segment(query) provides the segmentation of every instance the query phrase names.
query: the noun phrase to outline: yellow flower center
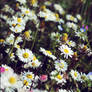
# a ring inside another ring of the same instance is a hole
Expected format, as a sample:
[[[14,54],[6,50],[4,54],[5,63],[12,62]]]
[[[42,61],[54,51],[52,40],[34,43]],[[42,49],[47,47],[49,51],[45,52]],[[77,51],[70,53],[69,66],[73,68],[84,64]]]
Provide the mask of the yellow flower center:
[[[52,55],[52,53],[51,52],[47,50],[46,53],[50,55]]]
[[[66,54],[70,52],[69,51],[68,49],[64,49],[64,51]]]
[[[12,24],[13,27],[17,26],[15,25],[17,24]]]
[[[27,74],[26,77],[30,79],[34,78],[33,77],[31,74]]]
[[[33,61],[37,60],[37,59],[34,55],[33,60]]]
[[[59,67],[62,68],[64,68],[64,63],[61,63]]]
[[[77,72],[74,72],[74,76],[77,77]]]
[[[71,15],[70,20],[72,20],[73,22],[74,18],[73,15],[72,17]]]
[[[16,82],[16,78],[15,77],[11,77],[10,76],[9,81],[11,84],[15,84]]]
[[[26,38],[30,38],[30,32],[29,31],[25,31],[24,34],[24,35]]]
[[[59,73],[56,77],[60,80],[62,79],[62,77]]]
[[[10,56],[11,58],[13,55],[13,53],[11,53]]]
[[[85,51],[87,48],[87,46],[85,44],[83,48]]]
[[[47,17],[48,16],[45,16],[45,20]]]
[[[8,71],[8,69],[5,69],[5,71]]]
[[[29,10],[26,10],[25,13],[28,14],[29,12]]]
[[[77,57],[78,56],[76,51],[75,53],[74,51],[74,57]]]
[[[21,23],[20,22],[22,21],[21,18],[17,18],[17,22]]]
[[[19,27],[21,27],[21,25],[19,24],[16,25]]]
[[[34,5],[37,1],[38,0],[31,0],[31,4]]]
[[[41,7],[42,10],[45,10],[46,8],[45,4],[44,6],[43,4]]]
[[[59,20],[59,16],[56,12],[55,14],[57,22]]]
[[[10,40],[10,43],[13,43],[14,40]]]
[[[32,66],[36,66],[36,63],[34,62],[32,62]]]
[[[18,4],[17,2],[16,7],[19,7],[19,3]]]
[[[69,40],[68,44],[71,45],[71,42]]]
[[[17,44],[16,47],[19,48],[20,48],[20,45]]]
[[[0,41],[2,44],[5,40],[4,39],[0,39]]]
[[[24,53],[23,56],[24,58],[28,58],[29,56],[29,54],[28,53]]]
[[[28,86],[29,82],[26,80],[23,81],[24,85]]]

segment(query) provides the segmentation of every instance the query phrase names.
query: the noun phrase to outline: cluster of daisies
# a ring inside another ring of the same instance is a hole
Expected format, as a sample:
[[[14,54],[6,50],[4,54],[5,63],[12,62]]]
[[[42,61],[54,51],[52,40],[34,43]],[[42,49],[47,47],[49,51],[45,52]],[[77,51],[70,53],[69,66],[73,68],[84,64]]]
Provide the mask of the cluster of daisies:
[[[80,14],[73,15],[69,14],[66,14],[65,10],[58,4],[57,3],[53,4],[49,1],[42,2],[42,6],[38,0],[15,0],[14,3],[15,7],[14,9],[10,6],[7,4],[0,10],[5,13],[0,13],[0,19],[2,22],[1,28],[2,26],[2,28],[6,27],[8,29],[4,32],[7,34],[5,37],[0,37],[0,46],[1,44],[0,50],[2,50],[2,52],[0,56],[0,62],[1,60],[0,67],[0,75],[1,73],[0,79],[1,81],[0,92],[75,92],[78,88],[78,83],[81,84],[85,83],[89,81],[92,82],[92,72],[86,73],[77,70],[77,65],[78,67],[79,63],[75,63],[75,64],[72,62],[83,62],[79,60],[81,59],[83,54],[84,54],[84,58],[92,56],[92,51],[89,44],[90,43],[86,44],[84,43],[89,41],[88,40],[87,36],[88,26],[80,22],[83,20]],[[71,86],[75,85],[75,87],[71,87],[67,88],[67,83],[71,83]],[[45,46],[43,45],[48,44]],[[77,38],[77,43],[76,41]],[[45,43],[48,42],[50,43]],[[1,57],[2,54],[2,59]]]

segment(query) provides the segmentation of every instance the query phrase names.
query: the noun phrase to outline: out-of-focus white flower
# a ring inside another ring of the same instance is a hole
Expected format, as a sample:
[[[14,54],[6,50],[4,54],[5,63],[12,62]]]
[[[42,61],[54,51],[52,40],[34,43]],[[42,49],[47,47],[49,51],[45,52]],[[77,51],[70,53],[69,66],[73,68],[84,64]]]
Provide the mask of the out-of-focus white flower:
[[[38,17],[39,16],[46,19],[44,20],[46,21],[50,21],[59,22],[60,20],[59,15],[58,14],[53,12],[48,9],[43,10],[45,11],[41,11],[38,13]]]
[[[60,33],[58,32],[54,33],[56,32],[52,32],[51,35],[51,39],[56,41],[59,42],[60,42]]]
[[[67,27],[71,28],[76,31],[77,29],[77,25],[75,23],[71,22],[67,22],[66,25]]]
[[[40,52],[41,52],[45,55],[53,59],[54,60],[57,58],[53,55],[52,55],[51,51],[47,50],[43,49],[45,48],[40,48]]]
[[[13,45],[15,36],[12,34],[10,34],[9,37],[6,38],[6,42],[4,43],[11,45]]]
[[[80,79],[81,83],[84,82],[86,82],[84,81],[88,79],[86,74],[81,72],[80,74],[81,80]]]
[[[14,88],[21,88],[23,86],[21,81],[19,80],[19,76],[16,74],[12,72],[8,72],[10,73],[6,72],[9,74],[5,75],[7,74],[2,74],[1,77],[1,87],[2,89],[5,88],[9,87]]]
[[[38,0],[30,0],[30,4],[34,7],[38,7]]]
[[[63,60],[59,60],[55,61],[55,66],[56,70],[64,72],[67,70],[67,66],[68,66],[66,62]]]
[[[81,21],[82,19],[81,15],[79,14],[76,15],[77,19]]]
[[[73,16],[69,14],[67,14],[66,17],[66,19],[77,23],[78,22],[77,18],[76,18]]]
[[[92,80],[92,72],[89,72],[87,75],[88,79]]]
[[[46,1],[44,4],[47,6],[51,6],[52,3],[50,1]]]
[[[66,42],[69,47],[75,47],[76,45],[76,43],[75,42],[70,40],[71,41],[67,40]]]
[[[77,36],[81,39],[85,41],[87,38],[87,34],[83,32],[77,31],[79,32],[75,32],[75,36]]]
[[[54,4],[54,8],[61,14],[64,14],[65,12],[63,8],[58,4]]]
[[[25,4],[26,2],[26,0],[15,0],[17,1],[21,3],[21,4]]]

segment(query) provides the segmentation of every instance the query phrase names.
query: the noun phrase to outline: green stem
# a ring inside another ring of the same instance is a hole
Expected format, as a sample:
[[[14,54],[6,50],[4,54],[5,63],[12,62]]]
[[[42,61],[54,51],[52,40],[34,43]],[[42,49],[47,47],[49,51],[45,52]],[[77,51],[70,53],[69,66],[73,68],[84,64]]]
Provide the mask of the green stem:
[[[37,30],[34,37],[34,40],[32,44],[31,51],[33,49],[36,39],[38,31],[39,30]]]
[[[24,48],[26,43],[26,39],[24,39],[23,43],[22,48]]]

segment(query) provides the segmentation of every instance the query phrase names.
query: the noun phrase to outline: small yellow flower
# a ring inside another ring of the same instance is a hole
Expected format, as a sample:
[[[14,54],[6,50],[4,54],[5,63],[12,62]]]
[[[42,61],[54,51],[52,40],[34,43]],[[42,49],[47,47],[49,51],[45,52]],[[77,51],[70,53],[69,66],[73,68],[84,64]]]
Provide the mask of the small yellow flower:
[[[66,33],[64,33],[62,37],[62,40],[66,42],[68,39],[68,34]]]
[[[78,56],[77,52],[74,52],[74,57],[77,57]]]
[[[28,39],[30,38],[30,32],[29,31],[25,31],[24,33],[24,37]]]

